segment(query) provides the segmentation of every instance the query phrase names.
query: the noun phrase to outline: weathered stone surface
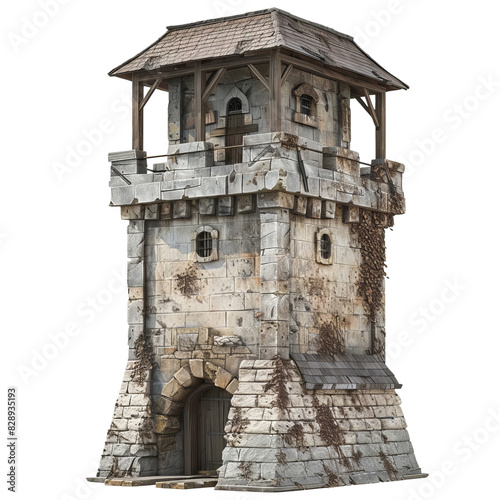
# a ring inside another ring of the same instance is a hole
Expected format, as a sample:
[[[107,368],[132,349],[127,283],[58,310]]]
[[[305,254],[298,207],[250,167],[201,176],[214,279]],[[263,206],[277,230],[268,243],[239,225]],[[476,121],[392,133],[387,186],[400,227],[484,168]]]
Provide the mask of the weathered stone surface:
[[[154,432],[158,434],[169,435],[175,435],[181,428],[181,424],[179,418],[175,416],[154,415],[153,422],[154,420]]]
[[[232,377],[231,373],[224,369],[220,367],[217,370],[215,378],[215,385],[218,387],[225,389],[229,383],[232,379]]]

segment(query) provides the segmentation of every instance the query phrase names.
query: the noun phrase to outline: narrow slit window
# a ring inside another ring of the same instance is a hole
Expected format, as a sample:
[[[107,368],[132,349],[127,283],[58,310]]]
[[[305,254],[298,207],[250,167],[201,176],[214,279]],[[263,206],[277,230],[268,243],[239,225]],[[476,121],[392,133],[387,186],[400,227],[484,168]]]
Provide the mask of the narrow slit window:
[[[320,243],[320,247],[321,255],[322,259],[329,260],[331,256],[331,240],[329,235],[324,233],[321,237]]]
[[[202,231],[197,235],[196,240],[196,251],[198,255],[203,258],[209,257],[212,255],[213,247],[213,242],[212,237],[210,233],[206,231]]]
[[[331,231],[329,228],[324,228],[316,233],[316,262],[323,265],[331,265],[334,263],[333,252],[334,254],[333,243],[333,239]]]
[[[307,94],[303,94],[300,98],[300,112],[305,115],[310,116],[312,115],[313,98]]]

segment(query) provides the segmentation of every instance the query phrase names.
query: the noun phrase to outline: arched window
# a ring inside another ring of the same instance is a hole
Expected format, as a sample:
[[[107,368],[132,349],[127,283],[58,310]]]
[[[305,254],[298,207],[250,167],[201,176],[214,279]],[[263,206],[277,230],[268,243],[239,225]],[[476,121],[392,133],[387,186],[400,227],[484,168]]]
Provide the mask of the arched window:
[[[213,242],[211,234],[207,231],[202,231],[197,235],[196,240],[196,251],[199,257],[205,258],[211,256],[213,248]]]
[[[319,95],[312,85],[305,83],[297,87],[293,92],[296,99],[296,106],[292,121],[317,128],[318,124],[317,113],[318,109]]]
[[[242,101],[238,98],[233,98],[228,102],[227,109],[227,114],[237,114],[242,113]]]
[[[218,231],[209,226],[201,226],[192,232],[191,239],[192,244],[191,248],[192,252],[192,259],[197,262],[209,262],[218,260],[218,241],[219,235]]]
[[[333,240],[331,230],[326,228],[319,230],[316,234],[316,260],[319,264],[328,265],[332,265],[334,260],[333,249]]]
[[[321,235],[320,243],[320,247],[321,257],[326,260],[328,260],[331,256],[331,242],[330,235],[326,233],[325,233]]]

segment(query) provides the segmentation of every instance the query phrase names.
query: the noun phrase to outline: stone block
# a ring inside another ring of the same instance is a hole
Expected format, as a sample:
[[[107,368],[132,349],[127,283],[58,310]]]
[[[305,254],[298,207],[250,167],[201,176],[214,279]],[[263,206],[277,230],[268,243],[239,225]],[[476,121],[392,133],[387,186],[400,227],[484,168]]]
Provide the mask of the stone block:
[[[199,379],[203,379],[204,377],[203,362],[204,364],[203,360],[199,359],[193,359],[189,360],[189,365],[191,372],[193,376]]]
[[[233,396],[231,404],[235,408],[239,407],[240,408],[256,408],[258,404],[256,395],[242,395],[240,390],[238,388],[238,393]],[[240,381],[240,387],[242,384]],[[262,386],[261,388],[260,387],[262,393]]]
[[[127,205],[131,205],[136,203],[135,194],[135,187],[132,185],[128,186],[118,187],[111,187],[111,197],[110,204],[116,206]]]
[[[144,218],[147,220],[158,220],[160,213],[160,205],[156,204],[151,204],[153,205],[146,205],[145,207],[145,211]]]
[[[161,220],[165,220],[172,219],[172,207],[171,203],[162,203],[161,205],[160,214],[160,218]]]
[[[250,194],[251,195],[241,195],[237,197],[237,209],[238,213],[242,214],[243,213],[250,213],[255,211],[255,196]]]
[[[127,311],[128,325],[139,325],[143,324],[143,300],[129,300]]]
[[[193,386],[194,384],[194,380],[193,376],[191,372],[188,368],[184,366],[174,374],[174,377],[183,387],[188,388]],[[166,397],[166,394],[162,394],[165,395]]]
[[[188,188],[185,189],[185,196],[191,198],[215,197],[219,196],[223,196],[227,195],[227,176],[218,176],[214,177],[206,177],[202,178],[201,186],[196,187]]]
[[[360,220],[359,215],[359,207],[351,206],[347,206],[343,207],[343,222],[347,224],[352,224],[359,223]]]
[[[225,389],[233,378],[230,372],[221,367],[219,367],[216,372],[215,379],[215,385],[220,388]]]
[[[121,206],[121,216],[122,220],[139,220],[144,218],[144,207],[141,205],[134,205],[130,206]]]
[[[336,203],[332,201],[326,200],[322,202],[322,218],[329,219],[333,219],[335,218],[336,208]]]
[[[305,215],[307,211],[307,201],[308,199],[304,197],[295,196],[294,199],[294,205],[292,209],[292,213],[299,215]]]
[[[179,402],[184,401],[185,395],[186,397],[189,391],[185,388],[174,378],[166,384],[161,393],[161,395],[165,397],[170,399],[175,402]]]
[[[201,198],[199,201],[199,211],[200,215],[215,215],[216,211],[216,200],[213,198]]]
[[[234,213],[234,198],[230,196],[226,196],[228,197],[222,197],[218,198],[218,215],[221,216],[232,216]]]
[[[153,415],[153,429],[156,434],[171,435],[176,435],[181,428],[181,423],[179,417],[175,416]]]
[[[173,205],[172,210],[172,217],[175,219],[189,219],[191,216],[191,202],[188,200],[180,200],[178,201],[174,201],[172,205]]]
[[[140,184],[135,186],[135,193],[136,203],[144,203],[156,201],[161,199],[160,188],[160,182],[150,182],[146,184]]]
[[[179,350],[184,351],[193,351],[198,341],[198,333],[177,333],[177,345]]]
[[[322,202],[320,199],[312,198],[308,198],[307,201],[307,206],[306,217],[311,218],[319,219],[322,215]]]

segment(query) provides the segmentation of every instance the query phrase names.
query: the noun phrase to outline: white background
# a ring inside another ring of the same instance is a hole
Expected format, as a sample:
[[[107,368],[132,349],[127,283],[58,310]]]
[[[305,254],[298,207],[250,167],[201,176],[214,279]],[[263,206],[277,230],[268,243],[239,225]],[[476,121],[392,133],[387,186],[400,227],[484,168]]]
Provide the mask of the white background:
[[[0,122],[2,127],[0,249],[4,387],[18,386],[19,450],[18,498],[64,500],[181,497],[242,499],[255,498],[257,494],[201,490],[185,492],[140,488],[119,488],[85,483],[82,479],[95,473],[127,357],[126,289],[115,276],[124,277],[126,262],[126,225],[116,208],[109,208],[107,153],[131,148],[130,82],[109,78],[106,73],[163,35],[166,26],[240,13],[274,6],[355,36],[359,44],[382,65],[411,86],[409,91],[391,92],[388,97],[388,158],[407,163],[404,185],[407,199],[407,214],[398,218],[393,232],[388,232],[387,332],[388,338],[388,363],[404,386],[399,392],[419,465],[432,476],[425,480],[314,491],[318,498],[365,499],[401,500],[493,497],[498,489],[498,448],[500,432],[498,293],[498,223],[494,215],[497,208],[500,74],[498,66],[499,30],[493,1],[479,0],[474,2],[417,0],[337,1],[247,1],[239,0],[172,2],[149,0],[51,0],[50,16],[41,7],[43,0],[26,0],[4,4],[1,22],[2,96]],[[148,154],[166,153],[165,96],[159,91],[148,104],[145,140]],[[372,158],[373,126],[363,110],[353,114],[354,130],[353,146],[366,162]],[[5,426],[6,403],[2,403],[2,430]],[[7,448],[3,446],[0,461],[7,462]],[[300,499],[309,493],[287,493]],[[72,337],[62,331],[77,327]],[[69,153],[81,150],[79,159]]]

